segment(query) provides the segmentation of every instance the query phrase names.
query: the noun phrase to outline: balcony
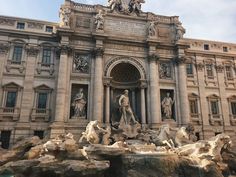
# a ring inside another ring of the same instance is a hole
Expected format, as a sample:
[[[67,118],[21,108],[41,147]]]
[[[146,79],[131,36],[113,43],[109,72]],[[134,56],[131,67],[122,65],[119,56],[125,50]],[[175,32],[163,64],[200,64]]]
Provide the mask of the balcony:
[[[25,61],[21,61],[7,60],[6,69],[7,72],[11,72],[11,70],[17,70],[21,73],[23,73],[23,72],[25,69]]]
[[[200,125],[202,124],[202,122],[200,114],[196,113],[197,114],[191,113],[190,114],[191,120],[192,122],[197,124]]]
[[[31,121],[42,121],[46,122],[50,121],[51,115],[51,109],[39,109],[36,108],[32,109],[31,117]]]
[[[223,125],[223,121],[222,116],[221,114],[209,114],[209,121],[211,125]]]
[[[54,64],[52,63],[44,63],[38,62],[37,69],[36,70],[39,75],[43,73],[41,72],[45,72],[51,74],[49,75],[53,75],[54,71],[55,71],[54,66]]]
[[[236,115],[231,114],[229,115],[230,119],[231,125],[236,125]]]
[[[18,121],[20,116],[20,110],[21,109],[17,108],[12,107],[14,108],[6,107],[1,107],[0,110],[0,121],[2,121],[11,119],[13,121]]]

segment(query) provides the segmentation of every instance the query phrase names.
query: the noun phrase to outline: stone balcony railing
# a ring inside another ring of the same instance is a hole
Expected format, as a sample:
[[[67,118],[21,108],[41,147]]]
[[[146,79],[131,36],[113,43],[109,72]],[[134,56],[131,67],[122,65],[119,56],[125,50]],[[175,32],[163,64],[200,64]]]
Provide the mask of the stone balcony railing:
[[[229,114],[231,115],[229,115],[230,119],[231,125],[236,125],[236,115]]]
[[[10,72],[12,69],[19,70],[20,74],[21,72],[22,74],[25,69],[25,61],[21,61],[7,60],[6,69],[7,72]]]
[[[47,72],[51,75],[53,75],[54,71],[55,71],[54,66],[54,64],[52,63],[47,64],[49,63],[43,63],[39,62],[37,66],[37,70],[36,68],[38,74],[40,75],[42,72]]]
[[[209,121],[211,125],[216,125],[218,122],[219,125],[223,125],[223,119],[221,114],[209,114]]]
[[[50,120],[51,114],[51,109],[43,109],[33,108],[32,110],[31,117],[31,121],[35,121],[40,120],[47,122]]]
[[[0,121],[3,120],[5,119],[3,118],[9,118],[13,120],[14,121],[15,121],[19,120],[20,114],[20,110],[21,109],[17,108],[12,107],[14,108],[8,107],[0,107]]]
[[[202,122],[200,114],[192,114],[191,112],[190,117],[191,117],[191,121],[200,125],[202,124]]]

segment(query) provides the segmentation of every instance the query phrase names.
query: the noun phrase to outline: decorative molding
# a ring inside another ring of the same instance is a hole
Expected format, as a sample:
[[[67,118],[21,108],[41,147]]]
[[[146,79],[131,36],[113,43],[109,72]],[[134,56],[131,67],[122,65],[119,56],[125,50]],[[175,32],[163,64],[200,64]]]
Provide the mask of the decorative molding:
[[[100,47],[96,47],[92,52],[94,55],[95,56],[103,56],[104,52],[104,48]]]
[[[176,64],[181,65],[181,64],[185,64],[187,60],[188,59],[184,56],[180,56],[176,58],[174,59],[176,60],[174,60]]]
[[[197,70],[199,71],[203,71],[204,67],[205,67],[204,63],[200,62],[201,63],[197,63],[196,66]]]
[[[16,22],[16,20],[9,19],[5,18],[0,18],[0,25],[10,26],[14,26]]]
[[[37,57],[38,54],[40,50],[40,47],[38,46],[28,45],[27,44],[26,49],[28,56],[33,57]]]
[[[5,43],[0,43],[0,55],[4,55],[8,53],[10,48],[10,45],[7,43],[3,44]]]
[[[61,55],[68,55],[70,51],[71,52],[72,51],[72,47],[68,45],[60,45],[62,46],[58,47],[58,51],[60,54]]]
[[[224,70],[224,66],[220,64],[221,65],[217,65],[215,66],[217,73],[222,73]]]
[[[28,22],[28,28],[35,29],[37,29],[42,30],[44,26],[44,24],[33,22]]]

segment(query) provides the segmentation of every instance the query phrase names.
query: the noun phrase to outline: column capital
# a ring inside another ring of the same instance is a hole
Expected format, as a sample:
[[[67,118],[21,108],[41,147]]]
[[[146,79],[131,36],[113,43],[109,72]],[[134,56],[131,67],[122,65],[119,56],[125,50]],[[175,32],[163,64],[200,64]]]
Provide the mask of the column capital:
[[[174,59],[175,63],[179,65],[184,64],[186,63],[187,59],[185,56],[179,56]]]
[[[215,66],[217,73],[222,73],[224,69],[224,66],[221,64],[219,64]]]
[[[0,56],[2,54],[3,55],[7,54],[9,51],[10,47],[9,43],[0,43]]]
[[[103,78],[103,82],[104,86],[110,87],[111,85],[111,79],[113,78],[109,77],[105,77],[107,78]]]
[[[148,87],[148,85],[147,80],[140,80],[140,84],[139,82],[140,85],[139,85],[141,89],[144,89]]]
[[[160,55],[155,54],[151,54],[148,56],[148,60],[151,62],[154,61],[154,62],[158,61],[160,57],[158,56]]]
[[[200,62],[196,64],[196,67],[198,71],[203,71],[204,66],[205,67],[204,63]]]
[[[69,45],[64,44],[58,47],[58,51],[59,51],[61,55],[68,55],[68,53],[72,51],[72,47]]]
[[[94,48],[95,49],[91,52],[95,55],[93,56],[103,56],[104,52],[104,48],[100,47],[98,47]]]
[[[40,46],[38,45],[26,45],[26,49],[28,56],[33,57],[37,57],[38,54],[40,50]]]

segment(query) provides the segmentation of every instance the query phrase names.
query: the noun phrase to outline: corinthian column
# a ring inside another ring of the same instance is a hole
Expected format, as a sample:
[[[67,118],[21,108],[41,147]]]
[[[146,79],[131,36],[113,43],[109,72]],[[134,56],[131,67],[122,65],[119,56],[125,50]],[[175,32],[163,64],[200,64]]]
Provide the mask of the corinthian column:
[[[141,91],[141,115],[142,125],[145,126],[147,122],[146,121],[146,101],[145,94],[145,90],[147,87],[147,85],[145,81],[141,81],[140,85]]]
[[[104,90],[103,83],[103,55],[104,51],[103,48],[99,47],[100,48],[96,48],[94,52],[95,52],[95,64],[94,81],[94,89],[93,108],[93,120],[98,120],[101,124],[103,121],[103,94]]]
[[[66,45],[65,45],[61,47],[60,61],[59,66],[58,76],[57,87],[56,105],[55,118],[55,122],[59,122],[60,123],[64,122],[65,116],[65,107],[68,105],[65,105],[66,101],[66,92],[67,84],[70,82],[67,82],[67,72],[68,56],[70,49],[70,47]]]
[[[157,62],[159,58],[158,56],[153,54],[149,56],[149,70],[150,74],[149,78],[150,82],[149,88],[150,86],[150,109],[151,115],[150,113],[151,119],[151,123],[153,124],[157,124],[161,123],[160,110],[160,100],[159,83],[159,74],[157,64]]]
[[[185,124],[189,123],[189,106],[188,99],[187,86],[186,75],[185,60],[187,60],[183,57],[178,57],[176,61],[176,62],[178,66],[178,74],[179,90],[180,108],[181,121],[180,119],[181,124]]]

